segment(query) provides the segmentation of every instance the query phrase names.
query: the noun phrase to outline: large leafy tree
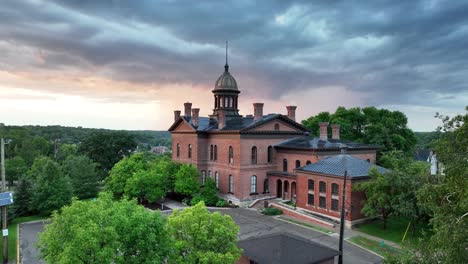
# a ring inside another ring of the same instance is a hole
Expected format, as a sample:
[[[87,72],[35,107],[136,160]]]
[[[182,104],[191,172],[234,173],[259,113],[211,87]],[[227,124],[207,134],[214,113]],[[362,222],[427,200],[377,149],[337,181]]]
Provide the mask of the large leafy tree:
[[[200,203],[190,208],[187,208],[181,211],[175,210],[172,215],[168,217],[169,231],[175,241],[173,245],[175,247],[169,259],[169,263],[199,263],[222,264],[235,263],[241,257],[241,251],[237,246],[237,235],[239,228],[228,215],[221,215],[219,212],[211,213],[207,210],[203,202]]]
[[[319,133],[319,122],[327,122],[341,124],[341,139],[350,140],[364,143],[377,144],[382,148],[379,151],[380,154],[393,150],[398,150],[403,151],[406,155],[411,155],[414,147],[417,141],[415,135],[407,126],[407,118],[401,111],[392,111],[385,109],[378,109],[374,107],[356,108],[347,109],[343,107],[339,107],[333,114],[327,112],[323,112],[302,121],[302,124],[311,130],[312,134],[317,136]]]
[[[64,162],[62,166],[64,173],[68,176],[71,181],[72,186],[74,195],[81,199],[93,197],[97,196],[98,188],[98,177],[96,169],[96,164],[90,159],[87,156],[82,155],[78,156],[69,156]]]
[[[164,180],[165,185],[164,187],[167,193],[168,192],[173,192],[175,188],[176,175],[179,170],[182,164],[174,162],[169,158],[171,157],[162,157],[158,162],[154,163],[152,169],[157,173],[161,174],[165,177]]]
[[[103,172],[104,177],[109,172],[114,165],[123,158],[128,156],[136,149],[137,144],[133,136],[127,132],[123,131],[107,131],[105,132],[97,132],[84,139],[79,146],[79,152],[85,154],[93,160],[98,163]]]
[[[62,171],[58,163],[46,157],[38,157],[34,163],[30,172],[30,176],[33,180],[33,187],[32,206],[41,213],[47,215],[51,213],[52,211],[60,209],[61,207],[70,203],[72,195],[72,187],[69,179]]]
[[[10,159],[5,160],[6,176],[6,178],[10,185],[13,185],[13,182],[18,180],[18,179],[26,174],[29,168],[24,160],[24,159],[19,156],[17,156]]]
[[[132,198],[137,198],[141,201],[145,200],[151,203],[165,196],[166,192],[165,185],[165,178],[163,174],[155,172],[154,170],[141,170],[134,173],[132,177],[127,180],[124,190],[126,195]]]
[[[147,211],[133,200],[126,200],[114,201],[112,195],[108,193],[101,193],[96,201],[75,201],[70,205],[63,208],[61,213],[54,213],[51,222],[46,227],[44,232],[39,235],[38,245],[42,258],[48,263],[107,263],[126,264],[163,263],[169,254],[170,238],[165,227],[165,221],[159,213]]]
[[[176,174],[175,185],[175,192],[189,196],[193,196],[198,193],[200,189],[199,174],[196,168],[190,164],[183,164],[180,168]]]

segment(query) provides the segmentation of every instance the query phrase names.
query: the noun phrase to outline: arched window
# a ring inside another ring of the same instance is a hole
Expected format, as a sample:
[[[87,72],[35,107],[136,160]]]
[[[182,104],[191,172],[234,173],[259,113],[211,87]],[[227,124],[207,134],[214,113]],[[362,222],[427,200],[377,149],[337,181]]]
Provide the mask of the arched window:
[[[251,175],[251,193],[257,193],[257,178],[254,174],[252,177]]]
[[[288,171],[288,164],[287,159],[283,159],[283,171],[286,172]]]
[[[310,162],[312,161],[308,160],[306,161],[306,165],[308,165],[312,163]]]
[[[331,187],[332,189],[332,195],[339,195],[339,185],[335,183],[332,183]]]
[[[192,158],[192,146],[190,143],[188,146],[188,158]]]
[[[255,146],[253,146],[251,150],[251,163],[253,164],[257,164],[257,147]]]
[[[264,193],[269,193],[269,186],[268,179],[265,179],[264,182],[264,187],[263,185],[264,189]]]
[[[228,101],[228,97],[225,97],[225,101],[224,106],[227,107],[228,107],[229,103]]]
[[[301,167],[301,163],[300,160],[296,160],[295,165],[296,169],[297,168]]]
[[[272,163],[273,161],[273,148],[272,146],[268,146],[267,151],[267,159],[268,163]]]
[[[231,96],[229,99],[229,107],[231,107],[232,109],[233,105],[233,99]]]
[[[206,181],[206,171],[204,170],[203,169],[201,175],[202,173],[202,185],[205,185]]]
[[[223,97],[220,97],[219,101],[220,99],[220,104],[219,104],[222,109],[223,105]]]
[[[212,173],[210,169],[208,172],[208,176],[211,180],[212,178]]]
[[[213,149],[213,145],[210,145],[210,160],[213,160],[213,156],[214,158],[213,153],[214,155],[213,151],[214,147]]]
[[[216,162],[217,158],[217,145],[214,145],[214,159]]]
[[[233,158],[234,154],[233,151],[233,147],[231,146],[229,146],[229,158],[228,160],[230,164],[233,164]]]
[[[215,180],[216,188],[219,189],[219,173],[217,172],[215,172]]]
[[[274,130],[277,131],[281,130],[280,129],[280,127],[278,123],[277,122],[274,126]]]
[[[177,143],[176,150],[176,155],[178,159],[180,156],[180,145],[181,144]]]
[[[229,191],[227,192],[232,193],[233,193],[233,183],[234,185],[233,180],[233,176],[231,175],[229,175]]]

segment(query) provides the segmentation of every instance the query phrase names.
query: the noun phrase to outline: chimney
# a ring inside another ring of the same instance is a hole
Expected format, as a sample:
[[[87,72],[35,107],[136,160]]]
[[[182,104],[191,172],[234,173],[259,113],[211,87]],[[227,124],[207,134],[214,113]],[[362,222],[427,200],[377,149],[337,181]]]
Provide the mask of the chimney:
[[[192,125],[196,127],[198,127],[199,121],[199,113],[200,109],[198,108],[192,108]]]
[[[338,124],[333,124],[331,125],[332,129],[332,139],[336,139],[339,140],[340,138],[340,125]]]
[[[186,117],[190,117],[191,115],[191,109],[192,103],[188,102],[186,102],[185,104],[184,102],[185,113],[184,113]]]
[[[321,122],[319,123],[320,129],[320,139],[323,140],[327,140],[328,138],[327,130],[328,124],[328,122]]]
[[[224,128],[225,124],[225,113],[222,111],[218,111],[218,129],[220,129]]]
[[[256,121],[262,118],[263,116],[263,105],[265,104],[261,103],[255,103],[253,104],[254,108],[254,121]]]
[[[295,113],[297,106],[286,106],[288,114],[287,113],[288,117],[289,118],[294,121],[295,121]]]
[[[178,120],[180,116],[181,112],[180,110],[175,110],[174,113],[174,122]]]

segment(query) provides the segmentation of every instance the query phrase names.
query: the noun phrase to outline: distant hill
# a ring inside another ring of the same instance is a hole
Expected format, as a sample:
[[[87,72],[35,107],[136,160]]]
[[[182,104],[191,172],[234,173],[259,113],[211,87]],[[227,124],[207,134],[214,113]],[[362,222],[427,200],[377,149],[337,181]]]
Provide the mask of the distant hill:
[[[112,131],[108,129],[101,129],[77,127],[69,127],[56,125],[52,126],[9,126],[3,125],[2,129],[9,131],[21,131],[21,133],[25,133],[34,136],[39,136],[51,141],[59,139],[61,143],[76,144],[80,142],[94,132]],[[148,149],[153,146],[164,146],[171,147],[171,137],[168,131],[138,130],[126,131],[134,136],[140,148]]]
[[[417,143],[415,147],[415,148],[420,150],[423,149],[432,149],[435,147],[435,143],[440,137],[442,133],[438,131],[433,131],[431,132],[414,132],[416,137],[417,137]]]

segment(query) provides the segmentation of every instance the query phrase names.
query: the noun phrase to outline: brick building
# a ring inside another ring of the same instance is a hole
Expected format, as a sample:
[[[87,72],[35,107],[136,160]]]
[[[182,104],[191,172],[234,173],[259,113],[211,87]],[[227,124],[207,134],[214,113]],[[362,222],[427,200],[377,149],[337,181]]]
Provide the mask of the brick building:
[[[298,199],[298,205],[304,205],[306,210],[314,210],[309,206],[305,206],[297,192],[299,190],[307,192],[307,182],[304,186],[300,175],[309,173],[304,168],[328,157],[339,155],[342,147],[347,147],[349,156],[359,159],[370,165],[375,163],[377,146],[340,140],[340,125],[331,125],[332,130],[331,137],[328,136],[328,123],[320,123],[320,137],[313,138],[309,136],[309,131],[294,119],[297,106],[286,106],[287,114],[263,114],[263,103],[253,103],[253,115],[243,116],[239,114],[238,103],[240,91],[234,78],[229,71],[229,67],[226,62],[224,73],[217,80],[213,89],[214,105],[212,114],[207,117],[199,117],[200,108],[192,108],[192,104],[188,102],[184,104],[184,114],[179,110],[174,111],[174,123],[169,129],[172,135],[172,157],[174,161],[193,164],[200,172],[200,180],[202,185],[208,176],[215,181],[220,193],[223,198],[236,204],[246,205],[256,200],[279,197],[285,200]],[[321,212],[334,217],[334,212]],[[326,186],[331,193],[331,184]]]

